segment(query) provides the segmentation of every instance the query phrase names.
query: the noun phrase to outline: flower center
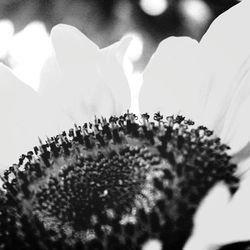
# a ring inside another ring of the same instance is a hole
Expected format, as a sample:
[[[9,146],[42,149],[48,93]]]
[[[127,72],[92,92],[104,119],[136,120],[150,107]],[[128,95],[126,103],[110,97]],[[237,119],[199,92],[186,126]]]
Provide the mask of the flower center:
[[[221,144],[220,139],[214,136],[212,132],[203,126],[195,127],[194,122],[179,115],[164,118],[160,113],[156,113],[151,121],[148,114],[143,114],[139,120],[135,115],[128,113],[119,117],[111,117],[108,121],[103,118],[82,126],[77,126],[69,131],[48,139],[19,159],[19,163],[9,168],[3,175],[5,192],[1,201],[5,210],[0,213],[1,226],[8,235],[13,234],[15,238],[21,231],[25,242],[33,246],[25,237],[27,230],[23,226],[31,224],[34,231],[28,233],[36,235],[43,245],[47,246],[46,240],[51,239],[58,244],[73,245],[77,244],[86,245],[93,249],[116,249],[124,245],[128,249],[135,249],[152,238],[159,239],[165,249],[181,249],[190,233],[192,228],[192,218],[199,204],[210,188],[218,181],[225,181],[232,193],[237,189],[239,180],[234,175],[236,166],[230,163],[230,158],[227,154],[228,146]],[[16,231],[12,232],[7,218],[12,218]],[[46,236],[42,235],[41,230]]]

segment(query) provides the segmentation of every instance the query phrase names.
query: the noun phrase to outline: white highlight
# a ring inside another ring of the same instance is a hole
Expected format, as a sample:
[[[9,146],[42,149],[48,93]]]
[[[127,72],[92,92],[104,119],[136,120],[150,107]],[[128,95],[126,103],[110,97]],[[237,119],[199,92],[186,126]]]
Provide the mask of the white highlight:
[[[184,13],[195,21],[200,22],[208,19],[210,15],[210,10],[208,6],[205,2],[198,0],[186,0],[184,1],[183,1],[181,6],[182,10]]]
[[[7,57],[8,47],[11,37],[13,36],[14,31],[14,27],[12,22],[8,20],[1,20],[0,23],[0,58],[4,58],[6,55]]]
[[[143,43],[142,38],[140,34],[136,32],[130,32],[132,33],[127,33],[125,36],[131,37],[132,35],[133,39],[126,52],[126,56],[127,58],[134,62],[135,61],[139,60],[143,52]]]
[[[130,36],[134,37],[130,44],[124,57],[123,67],[124,67],[125,74],[128,80],[129,88],[130,86],[131,98],[131,102],[130,111],[136,114],[139,114],[139,105],[138,101],[140,89],[142,85],[143,80],[141,72],[136,72],[134,68],[134,63],[139,60],[142,54],[143,50],[143,41],[141,36],[139,33],[133,32],[134,33],[129,33],[124,36]]]
[[[166,0],[140,0],[140,6],[145,13],[152,16],[156,16],[160,15],[165,12],[168,7],[168,1]]]
[[[33,22],[20,32],[15,35],[10,42],[9,49],[9,53],[11,60],[12,58],[11,65],[15,73],[22,81],[26,83],[34,89],[37,90],[39,84],[41,69],[47,57],[51,54],[52,48],[49,36],[43,24],[38,22]]]
[[[142,250],[161,250],[162,248],[162,244],[159,240],[153,239],[152,239],[148,241],[142,246]]]

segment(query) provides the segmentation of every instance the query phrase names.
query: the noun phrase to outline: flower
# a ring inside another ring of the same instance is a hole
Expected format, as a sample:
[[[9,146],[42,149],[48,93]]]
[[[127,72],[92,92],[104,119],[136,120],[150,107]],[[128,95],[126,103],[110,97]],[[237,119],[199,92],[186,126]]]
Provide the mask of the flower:
[[[142,111],[153,112],[159,110],[168,114],[180,112],[185,115],[214,130],[216,135],[231,147],[231,152],[234,161],[238,163],[238,176],[242,175],[249,170],[249,152],[248,148],[249,138],[249,124],[250,120],[247,115],[250,105],[250,97],[249,88],[250,84],[249,73],[249,51],[250,34],[248,30],[250,4],[249,1],[243,1],[218,17],[212,24],[200,42],[184,37],[179,38],[173,37],[163,41],[151,59],[144,72],[143,86],[140,95],[140,106]],[[186,249],[208,249],[212,245],[219,246],[237,241],[249,240],[249,216],[247,210],[249,206],[247,198],[248,173],[243,178],[240,188],[232,200],[227,190],[221,183],[211,192],[198,212],[195,221],[196,226],[193,237]]]
[[[239,101],[246,108],[248,98],[247,83],[246,45],[248,41],[247,33],[241,34],[245,39],[237,54],[230,50],[236,45],[224,41],[229,35],[225,29],[236,16],[241,15],[236,21],[243,25],[250,7],[249,3],[244,1],[217,19],[199,44],[188,38],[170,38],[163,42],[146,69],[140,99],[142,114],[140,118],[128,112],[123,114],[130,102],[129,93],[125,76],[118,63],[122,58],[130,40],[123,41],[103,50],[99,49],[75,28],[64,25],[55,26],[51,35],[55,51],[54,55],[45,64],[41,78],[40,96],[21,84],[6,67],[1,66],[2,93],[8,93],[8,98],[3,99],[2,104],[5,129],[1,132],[7,139],[9,149],[2,148],[4,152],[11,151],[15,141],[21,142],[15,153],[22,148],[31,147],[31,142],[36,135],[48,134],[48,138],[30,151],[19,158],[19,162],[5,171],[3,177],[5,191],[0,194],[0,237],[4,248],[39,249],[147,249],[153,245],[160,249],[202,249],[197,246],[207,249],[213,245],[217,246],[248,238],[243,229],[237,234],[237,230],[225,231],[227,216],[234,216],[238,222],[235,212],[238,205],[244,204],[248,181],[239,183],[239,179],[235,174],[236,165],[228,154],[228,146],[222,143],[217,134],[232,147],[232,153],[242,150],[248,142],[247,131],[232,130],[248,123],[241,112],[237,112]],[[221,241],[214,232],[206,238],[205,232],[211,232],[217,226],[224,233]],[[57,122],[63,129],[68,127],[68,123],[77,123],[69,131],[58,133]],[[213,189],[198,208],[199,204],[210,189],[218,182],[224,182]],[[195,214],[193,234],[185,247],[184,245],[192,231],[192,219]],[[193,121],[179,114],[179,110],[183,114],[197,120],[199,126],[195,126]],[[229,50],[216,50],[218,44],[226,44]],[[171,71],[163,73],[162,63],[171,67]],[[11,117],[3,107],[10,107],[15,111]],[[223,198],[214,210],[214,202],[218,196]],[[22,132],[31,128],[37,129],[31,135]],[[203,219],[207,214],[211,215],[212,224]],[[230,54],[234,60],[224,60],[224,56]],[[97,115],[92,123],[88,122],[93,114]],[[241,212],[247,217],[247,210],[240,208]],[[183,86],[182,73],[188,85]],[[28,136],[27,145],[21,143]],[[32,99],[32,110],[28,110],[29,106]],[[244,167],[246,165],[241,162],[237,165]],[[222,62],[226,65],[218,69]],[[101,115],[110,116],[108,120]],[[214,36],[218,40],[214,45]],[[217,65],[213,61],[216,55]],[[199,74],[193,74],[199,68]],[[146,112],[154,114],[152,118]],[[15,93],[17,87],[21,92]],[[49,122],[55,127],[51,129]],[[12,135],[14,140],[8,141]]]

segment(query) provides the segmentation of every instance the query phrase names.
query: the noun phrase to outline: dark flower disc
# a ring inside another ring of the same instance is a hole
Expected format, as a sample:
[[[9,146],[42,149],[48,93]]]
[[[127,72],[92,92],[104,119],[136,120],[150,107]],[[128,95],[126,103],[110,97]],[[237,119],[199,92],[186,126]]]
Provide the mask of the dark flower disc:
[[[234,174],[237,166],[230,162],[230,157],[227,153],[229,147],[221,143],[219,138],[204,126],[195,127],[194,122],[180,115],[164,117],[159,113],[155,114],[151,120],[148,114],[143,114],[140,119],[133,114],[128,113],[119,117],[112,117],[108,120],[96,118],[94,123],[90,123],[75,127],[69,131],[48,139],[26,154],[21,156],[18,163],[7,169],[2,177],[4,182],[0,197],[0,249],[109,249],[141,249],[146,242],[151,239],[156,239],[162,244],[162,249],[181,250],[192,230],[192,218],[202,199],[214,184],[221,181],[227,184],[232,194],[237,190],[239,180]]]

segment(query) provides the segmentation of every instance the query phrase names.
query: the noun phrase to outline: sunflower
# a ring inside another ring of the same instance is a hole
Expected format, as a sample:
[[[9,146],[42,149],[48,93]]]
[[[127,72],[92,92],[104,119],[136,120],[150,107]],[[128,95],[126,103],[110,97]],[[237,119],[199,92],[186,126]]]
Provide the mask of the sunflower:
[[[35,92],[21,82],[5,67],[1,65],[0,73],[1,85],[1,149],[1,165],[11,164],[16,158],[16,163],[7,168],[2,175],[3,187],[0,198],[0,249],[151,249],[217,249],[226,244],[249,240],[247,194],[249,179],[246,175],[248,135],[246,113],[248,105],[248,46],[250,37],[246,29],[250,2],[243,1],[216,19],[199,44],[190,38],[169,38],[162,42],[143,73],[144,80],[139,99],[142,115],[129,113],[130,94],[122,64],[130,39],[125,39],[104,49],[100,49],[76,29],[67,25],[58,25],[52,30],[51,37],[55,52],[44,65],[39,92]],[[36,143],[37,136],[42,138]]]

